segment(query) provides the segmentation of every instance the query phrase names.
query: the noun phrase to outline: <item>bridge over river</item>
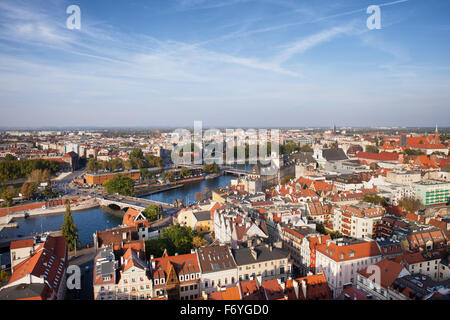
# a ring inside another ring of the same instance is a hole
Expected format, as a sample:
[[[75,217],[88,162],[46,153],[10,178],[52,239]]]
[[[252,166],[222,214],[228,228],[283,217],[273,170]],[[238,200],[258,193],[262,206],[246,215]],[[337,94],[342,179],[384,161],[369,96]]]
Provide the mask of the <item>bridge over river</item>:
[[[156,205],[162,207],[163,211],[167,211],[176,208],[172,204],[146,199],[139,198],[127,196],[107,196],[105,197],[98,197],[96,198],[100,205],[109,207],[113,209],[118,209],[124,210],[127,208],[133,208],[139,211],[144,210],[147,206],[152,205]]]

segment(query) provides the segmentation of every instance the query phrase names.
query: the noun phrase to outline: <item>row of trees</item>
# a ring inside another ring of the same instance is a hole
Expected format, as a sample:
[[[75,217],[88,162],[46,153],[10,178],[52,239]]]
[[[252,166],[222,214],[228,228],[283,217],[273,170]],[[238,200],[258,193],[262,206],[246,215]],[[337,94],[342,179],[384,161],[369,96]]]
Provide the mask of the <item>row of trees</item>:
[[[124,160],[120,158],[116,158],[109,161],[96,160],[95,158],[90,158],[87,164],[86,169],[91,172],[96,172],[100,170],[104,170],[111,171],[123,169],[131,170],[132,169],[151,168],[155,167],[164,168],[164,162],[162,158],[158,157],[152,155],[144,156],[141,149],[135,148],[131,153],[128,160]]]
[[[160,235],[155,239],[150,239],[146,241],[146,252],[149,259],[150,255],[157,257],[161,257],[166,249],[169,255],[174,255],[175,253],[182,254],[186,254],[190,253],[191,249],[200,247],[207,244],[206,240],[198,233],[190,228],[191,227],[177,225],[173,225],[164,229],[163,229]]]
[[[294,142],[287,142],[286,144],[280,145],[280,151],[279,149],[280,154],[290,154],[296,152],[313,152],[313,149],[308,145],[304,145],[300,147],[300,145]],[[256,154],[259,156],[260,147],[259,144],[254,144],[250,145],[246,142],[245,145],[234,146],[234,156],[237,160],[239,153],[244,153],[245,159],[249,158],[250,153],[250,149],[256,150]],[[272,145],[269,140],[266,147],[266,156],[270,156],[272,149]],[[200,152],[200,148],[192,143],[191,144],[190,152]],[[219,150],[214,150],[212,155],[213,157],[218,156],[216,153],[223,153]],[[183,157],[183,149],[184,148],[180,147],[179,157]],[[185,150],[189,150],[188,146]]]
[[[11,160],[4,160],[0,161],[0,183],[5,183],[12,180],[18,179],[27,178],[36,170],[46,171],[48,175],[48,178],[59,170],[59,163],[55,161],[50,161],[41,159],[21,160]]]
[[[220,169],[217,163],[214,162],[210,164],[205,164],[202,169],[206,172],[210,174],[215,174],[219,173]]]

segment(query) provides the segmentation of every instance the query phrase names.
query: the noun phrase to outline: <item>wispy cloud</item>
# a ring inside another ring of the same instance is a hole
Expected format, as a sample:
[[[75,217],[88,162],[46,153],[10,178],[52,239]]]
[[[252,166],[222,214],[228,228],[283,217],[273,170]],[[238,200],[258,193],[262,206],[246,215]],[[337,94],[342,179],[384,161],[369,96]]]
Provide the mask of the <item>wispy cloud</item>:
[[[280,65],[287,61],[297,54],[302,53],[320,44],[331,40],[335,38],[340,35],[345,34],[352,30],[352,27],[346,27],[334,27],[330,29],[311,35],[299,41],[293,43],[276,57],[274,60],[278,65]]]

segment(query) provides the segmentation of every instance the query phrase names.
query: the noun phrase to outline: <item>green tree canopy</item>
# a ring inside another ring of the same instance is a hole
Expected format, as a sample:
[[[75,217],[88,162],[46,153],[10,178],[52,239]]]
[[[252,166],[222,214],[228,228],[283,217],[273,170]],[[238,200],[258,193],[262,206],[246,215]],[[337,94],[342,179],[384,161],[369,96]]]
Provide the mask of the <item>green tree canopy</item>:
[[[69,251],[76,250],[80,243],[78,235],[78,231],[77,227],[74,222],[71,213],[70,205],[70,201],[68,199],[66,202],[66,210],[63,223],[61,227],[61,231],[66,241]]]
[[[422,203],[419,199],[412,197],[403,197],[397,204],[408,212],[413,213],[417,212],[419,210],[424,209],[424,207]]]
[[[375,194],[371,195],[372,194],[366,194],[365,196],[364,194],[363,201],[366,202],[371,203],[377,205],[381,205],[385,207],[388,205],[388,199]]]
[[[156,257],[161,257],[165,249],[166,249],[169,255],[174,255],[175,253],[182,254],[186,254],[191,252],[189,251],[195,247],[193,243],[195,237],[203,237],[196,232],[193,231],[190,227],[177,225],[173,225],[169,227],[164,229],[163,229],[161,234],[155,239],[151,239],[146,241],[146,251],[148,256],[153,255]],[[202,241],[197,240],[196,238],[195,243],[197,244]]]
[[[205,164],[203,167],[203,171],[208,172],[206,173],[214,174],[219,173],[220,169],[217,163],[214,162],[210,164]]]
[[[113,194],[117,193],[121,195],[129,196],[133,196],[134,194],[134,181],[130,178],[126,176],[120,174],[116,174],[114,177],[108,180],[103,183],[104,190],[109,194]]]
[[[379,149],[375,146],[373,145],[370,145],[366,146],[366,152],[373,153],[379,153]]]
[[[142,212],[147,219],[151,222],[155,221],[161,218],[161,211],[159,206],[155,205],[148,205],[145,210]]]
[[[312,152],[314,151],[311,146],[310,146],[307,144],[306,144],[304,145],[300,148],[301,153],[302,152]]]

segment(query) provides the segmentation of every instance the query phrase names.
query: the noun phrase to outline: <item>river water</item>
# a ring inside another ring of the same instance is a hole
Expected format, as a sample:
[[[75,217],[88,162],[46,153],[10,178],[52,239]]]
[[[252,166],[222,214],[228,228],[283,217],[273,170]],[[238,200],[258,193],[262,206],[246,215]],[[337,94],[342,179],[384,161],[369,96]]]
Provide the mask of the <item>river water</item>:
[[[122,217],[109,211],[104,210],[100,208],[96,208],[72,213],[74,221],[78,228],[80,242],[82,247],[93,243],[93,234],[97,231],[103,231],[120,225],[122,221]],[[190,183],[185,185],[181,188],[163,192],[144,197],[143,198],[159,201],[171,204],[178,198],[184,199],[185,204],[195,202],[195,193],[199,192],[203,192],[205,187],[211,190],[218,187],[223,187],[229,185],[231,180],[234,177],[225,175],[217,178]],[[58,214],[17,220],[18,225],[18,229],[7,229],[0,232],[0,239],[11,238],[30,235],[48,231],[59,231],[64,218],[64,214]]]

